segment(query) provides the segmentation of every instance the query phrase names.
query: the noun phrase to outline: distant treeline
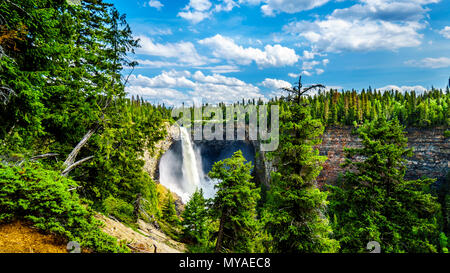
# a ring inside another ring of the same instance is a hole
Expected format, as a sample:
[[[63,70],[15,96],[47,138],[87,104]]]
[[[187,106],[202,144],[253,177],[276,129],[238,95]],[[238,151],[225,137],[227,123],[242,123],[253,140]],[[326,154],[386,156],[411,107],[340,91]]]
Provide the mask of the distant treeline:
[[[449,90],[435,89],[421,93],[417,93],[413,91],[402,92],[393,90],[389,91],[372,90],[370,87],[368,90],[356,91],[357,90],[347,91],[330,90],[324,92],[320,90],[317,94],[302,97],[302,106],[308,108],[313,118],[318,119],[326,126],[362,124],[366,121],[374,121],[381,117],[388,120],[397,119],[402,125],[410,127],[426,127],[449,126],[450,122],[450,94]],[[262,105],[267,104],[269,105],[278,104],[282,106],[287,104],[285,102],[291,101],[293,97],[289,96],[275,97],[266,102],[260,99],[251,99],[239,101],[232,105]],[[226,118],[226,110],[227,104],[222,102],[218,104],[222,109],[224,118]],[[193,120],[194,109],[190,107]],[[203,104],[203,109],[210,104]],[[248,121],[248,113],[246,113],[246,121]]]
[[[402,93],[398,91],[389,91],[383,92],[363,89],[362,92],[350,91],[341,92],[333,90],[308,98],[308,100],[311,105],[311,115],[315,118],[320,119],[324,125],[350,125],[355,122],[359,123],[376,120],[379,116],[388,119],[398,119],[400,123],[406,126],[422,127],[439,126],[448,126],[450,122],[450,113],[449,109],[450,99],[450,92],[434,89],[419,95],[415,91]]]

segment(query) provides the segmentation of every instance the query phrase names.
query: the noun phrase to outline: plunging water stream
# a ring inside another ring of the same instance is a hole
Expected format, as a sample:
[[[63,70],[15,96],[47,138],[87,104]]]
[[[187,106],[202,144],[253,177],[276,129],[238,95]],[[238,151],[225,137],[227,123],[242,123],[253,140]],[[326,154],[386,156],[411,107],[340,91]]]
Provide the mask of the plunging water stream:
[[[215,185],[218,181],[210,179],[206,174],[211,170],[213,163],[229,157],[237,150],[242,150],[246,159],[253,162],[254,156],[254,152],[251,146],[242,142],[236,141],[221,141],[217,142],[201,141],[194,144],[192,140],[188,129],[180,127],[180,141],[175,142],[167,152],[162,156],[159,167],[160,177],[160,183],[171,191],[179,195],[184,203],[188,201],[197,188],[202,189],[205,198],[213,198],[216,192]]]
[[[196,155],[191,141],[190,136],[186,128],[182,127],[180,129],[180,135],[182,143],[182,168],[183,176],[187,183],[183,184],[186,191],[192,194],[199,185],[200,183],[200,175],[198,167]]]

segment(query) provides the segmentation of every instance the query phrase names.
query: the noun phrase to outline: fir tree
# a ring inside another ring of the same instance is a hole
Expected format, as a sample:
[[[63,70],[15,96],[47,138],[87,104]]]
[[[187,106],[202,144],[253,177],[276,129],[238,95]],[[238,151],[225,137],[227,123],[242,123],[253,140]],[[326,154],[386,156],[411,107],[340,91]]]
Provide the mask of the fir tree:
[[[209,220],[206,203],[206,199],[204,198],[202,189],[200,189],[195,191],[188,203],[187,203],[184,211],[182,214],[183,221],[182,222],[182,228],[184,236],[187,240],[195,243],[199,243],[203,244],[207,241],[208,237],[208,230]]]
[[[251,174],[252,166],[251,162],[247,163],[240,150],[234,153],[232,157],[215,163],[212,169],[209,173],[209,177],[220,180],[220,182],[216,187],[218,191],[212,203],[213,214],[217,216],[220,220],[215,249],[215,252],[251,252],[255,249],[254,242],[254,238],[257,226],[256,219],[256,209],[257,201],[260,199],[259,190],[251,180],[252,178]]]
[[[167,222],[173,224],[179,223],[179,218],[178,218],[175,206],[175,202],[171,192],[169,191],[168,191],[166,196],[166,200],[164,204],[163,203],[162,211],[163,219]]]
[[[407,148],[407,139],[404,135],[402,126],[395,120],[389,122],[384,119],[378,119],[359,128],[358,133],[363,145],[363,148],[346,148],[346,162],[344,166],[351,167],[337,186],[331,186],[331,199],[330,210],[334,218],[334,232],[341,245],[341,251],[346,252],[364,252],[368,242],[373,241],[380,243],[383,252],[438,252],[438,233],[437,217],[440,207],[433,196],[425,191],[434,180],[428,179],[409,181],[404,180],[405,170],[405,157],[411,155],[412,151]]]
[[[269,191],[267,193],[267,203],[263,213],[263,219],[265,223],[267,232],[273,237],[273,250],[277,252],[335,252],[338,247],[337,242],[329,238],[331,231],[328,221],[324,213],[326,205],[327,193],[320,191],[317,186],[316,179],[322,169],[321,165],[327,157],[319,156],[318,149],[313,149],[314,145],[320,143],[320,136],[323,132],[324,128],[320,121],[312,119],[307,109],[298,103],[304,99],[295,98],[294,102],[289,104],[287,108],[283,107],[280,116],[280,147],[272,155],[279,161],[277,165],[278,171],[272,174],[272,179]]]

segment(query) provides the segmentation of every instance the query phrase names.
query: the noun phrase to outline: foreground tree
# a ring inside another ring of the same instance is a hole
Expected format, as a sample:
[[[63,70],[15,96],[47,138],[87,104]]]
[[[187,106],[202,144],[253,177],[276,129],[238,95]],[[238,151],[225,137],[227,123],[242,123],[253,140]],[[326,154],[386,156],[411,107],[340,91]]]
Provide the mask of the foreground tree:
[[[179,223],[179,219],[177,215],[175,204],[175,201],[171,192],[169,191],[168,190],[166,197],[166,199],[163,205],[162,209],[163,219],[167,222],[171,224],[177,224]]]
[[[234,153],[232,157],[215,163],[212,169],[209,173],[209,177],[222,181],[215,187],[219,190],[212,202],[213,215],[217,216],[220,220],[219,228],[216,241],[215,252],[253,252],[254,246],[253,238],[257,229],[256,216],[256,208],[257,202],[260,198],[259,190],[251,180],[252,179],[251,172],[252,166],[251,162],[247,163],[240,150]]]
[[[412,150],[407,148],[407,139],[404,135],[403,128],[397,120],[389,121],[380,118],[379,120],[366,124],[358,129],[359,136],[362,141],[363,147],[346,149],[346,161],[344,165],[350,168],[337,186],[331,186],[331,199],[330,210],[334,217],[334,231],[343,252],[364,252],[368,242],[375,241],[379,243],[383,252],[439,252],[439,228],[437,223],[440,207],[435,197],[425,191],[434,180],[430,179],[414,180],[410,181],[404,180],[406,168],[405,157],[412,155]]]
[[[319,151],[312,147],[320,143],[320,137],[323,132],[324,128],[320,121],[312,119],[308,108],[301,104],[306,102],[301,96],[312,88],[303,89],[300,81],[299,86],[294,90],[296,95],[292,100],[285,103],[281,101],[280,126],[280,148],[271,154],[277,162],[278,171],[273,173],[270,188],[267,194],[267,203],[263,213],[263,219],[266,224],[266,230],[273,238],[273,252],[335,252],[338,247],[337,242],[329,238],[331,230],[324,213],[327,203],[327,193],[320,191],[317,186],[316,179],[322,169],[321,165],[327,158],[319,155]]]
[[[208,235],[208,216],[206,200],[203,195],[202,189],[200,189],[195,191],[188,203],[187,203],[182,215],[183,220],[182,225],[183,234],[185,239],[194,243],[201,244],[207,243]]]

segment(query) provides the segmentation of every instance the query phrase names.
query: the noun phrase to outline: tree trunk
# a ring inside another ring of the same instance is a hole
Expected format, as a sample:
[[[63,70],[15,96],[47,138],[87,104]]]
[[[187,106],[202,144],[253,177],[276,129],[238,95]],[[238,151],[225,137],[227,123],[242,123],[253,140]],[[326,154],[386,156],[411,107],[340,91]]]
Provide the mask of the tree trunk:
[[[223,208],[222,212],[218,234],[218,237],[216,242],[215,251],[217,253],[219,253],[222,247],[222,244],[224,232],[224,225],[226,218],[225,208],[224,210]]]

